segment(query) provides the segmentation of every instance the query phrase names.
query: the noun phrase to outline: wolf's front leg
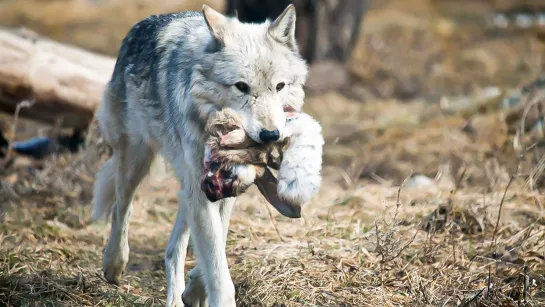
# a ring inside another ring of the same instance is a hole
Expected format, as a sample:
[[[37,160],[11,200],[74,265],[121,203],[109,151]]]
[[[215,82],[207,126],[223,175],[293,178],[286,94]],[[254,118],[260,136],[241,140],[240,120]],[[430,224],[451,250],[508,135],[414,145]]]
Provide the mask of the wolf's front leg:
[[[188,182],[184,187],[187,192],[187,199],[184,203],[188,212],[188,218],[194,250],[196,254],[200,272],[207,290],[208,300],[211,307],[235,307],[235,291],[233,283],[230,276],[225,249],[224,224],[220,212],[221,201],[213,203],[209,201],[201,190],[198,178],[195,178],[192,182]],[[190,304],[193,302],[185,302]]]
[[[175,224],[169,239],[165,255],[165,261],[167,281],[167,307],[183,307],[182,296],[185,287],[184,272],[186,255],[189,238],[189,229],[187,221],[187,214],[186,207],[183,203],[187,200],[186,193],[180,192],[178,195],[179,208],[177,214]]]
[[[208,300],[202,274],[200,267],[200,263],[196,265],[189,274],[189,283],[183,295],[183,300],[187,305],[195,307],[200,306],[208,306]],[[220,212],[223,230],[223,237],[224,243],[227,239],[228,230],[231,213],[235,203],[236,198],[226,198],[219,201],[220,205]]]

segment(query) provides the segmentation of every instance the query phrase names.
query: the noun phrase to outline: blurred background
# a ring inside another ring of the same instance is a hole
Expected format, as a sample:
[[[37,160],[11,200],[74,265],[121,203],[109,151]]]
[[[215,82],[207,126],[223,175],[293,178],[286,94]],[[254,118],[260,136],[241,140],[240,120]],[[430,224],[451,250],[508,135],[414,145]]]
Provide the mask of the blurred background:
[[[12,260],[0,260],[0,302],[24,303],[28,289],[21,280],[36,287],[35,271],[23,267],[32,261],[39,272],[42,249],[53,266],[49,279],[52,297],[35,296],[62,306],[76,287],[66,282],[67,276],[92,280],[97,285],[81,290],[74,300],[85,306],[88,302],[135,304],[161,301],[165,290],[162,255],[174,215],[176,185],[164,169],[135,198],[137,227],[130,237],[135,247],[126,279],[134,288],[123,288],[119,297],[95,276],[107,230],[86,224],[94,173],[109,153],[92,121],[92,113],[101,96],[101,86],[107,81],[121,41],[132,25],[151,14],[200,9],[203,3],[244,21],[257,22],[278,16],[290,2],[297,8],[297,37],[302,54],[310,65],[305,110],[321,122],[324,129],[324,187],[316,201],[310,204],[304,222],[294,228],[290,221],[267,211],[255,190],[242,198],[234,215],[228,248],[239,299],[244,306],[386,306],[394,305],[443,306],[538,306],[545,298],[545,265],[543,188],[544,152],[543,104],[545,89],[544,61],[545,49],[545,0],[210,0],[203,2],[191,0],[0,0],[0,43],[0,109],[0,179],[2,183],[0,193],[0,243],[10,247],[1,253]],[[9,66],[27,57],[26,48],[40,37],[78,50],[47,46],[49,63],[36,56],[27,65]],[[71,68],[56,71],[65,60],[82,74],[66,77]],[[74,261],[66,274],[60,267],[68,258]],[[290,270],[310,261],[315,269]],[[284,250],[262,261],[264,254],[278,248]],[[438,266],[449,275],[435,280]],[[57,123],[55,112],[62,112],[65,123]],[[31,99],[31,107],[16,106]],[[489,288],[493,279],[499,290]],[[1,33],[17,33],[15,39]],[[396,209],[396,216],[385,212]]]
[[[342,82],[345,90],[356,87],[350,91],[360,99],[371,97],[409,99],[423,96],[436,97],[447,94],[467,94],[489,85],[516,87],[524,77],[529,78],[539,72],[541,65],[539,58],[541,47],[539,32],[545,22],[542,9],[545,4],[538,0],[519,1],[511,0],[447,0],[321,1],[299,0],[295,1],[241,0],[211,0],[206,3],[233,16],[236,9],[241,20],[255,22],[276,17],[291,2],[296,4],[298,15],[297,36],[304,56],[311,62],[338,60],[347,64],[350,82]],[[121,40],[133,24],[151,14],[188,10],[200,10],[202,2],[185,0],[139,1],[123,0],[2,0],[0,18],[2,26],[25,27],[54,40],[112,56],[116,56]]]

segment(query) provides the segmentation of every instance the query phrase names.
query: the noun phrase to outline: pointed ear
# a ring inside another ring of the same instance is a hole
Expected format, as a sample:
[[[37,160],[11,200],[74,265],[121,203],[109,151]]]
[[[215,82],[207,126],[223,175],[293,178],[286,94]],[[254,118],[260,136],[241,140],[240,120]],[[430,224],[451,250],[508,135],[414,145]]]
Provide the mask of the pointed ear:
[[[295,37],[296,19],[296,11],[294,5],[290,4],[276,20],[269,26],[268,33],[277,41],[286,45],[291,49],[296,50],[297,48]]]
[[[207,5],[205,3],[202,7],[202,12],[208,27],[212,35],[217,39],[221,41],[223,37],[223,32],[228,22],[228,18],[222,14],[216,11]]]

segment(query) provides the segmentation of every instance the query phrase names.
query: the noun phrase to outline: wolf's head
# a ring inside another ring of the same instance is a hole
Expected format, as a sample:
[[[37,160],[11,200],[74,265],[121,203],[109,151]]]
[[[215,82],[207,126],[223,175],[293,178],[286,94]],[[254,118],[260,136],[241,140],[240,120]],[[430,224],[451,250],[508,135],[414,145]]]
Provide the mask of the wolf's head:
[[[281,139],[286,121],[285,111],[301,111],[304,99],[303,87],[307,76],[307,65],[300,55],[295,39],[295,29],[296,13],[293,5],[288,6],[282,14],[273,22],[269,21],[259,24],[242,23],[236,18],[224,16],[204,4],[203,14],[210,33],[210,41],[196,70],[200,96],[205,95],[218,108],[228,107],[238,112],[243,120],[243,127],[253,140],[260,143],[274,142]]]

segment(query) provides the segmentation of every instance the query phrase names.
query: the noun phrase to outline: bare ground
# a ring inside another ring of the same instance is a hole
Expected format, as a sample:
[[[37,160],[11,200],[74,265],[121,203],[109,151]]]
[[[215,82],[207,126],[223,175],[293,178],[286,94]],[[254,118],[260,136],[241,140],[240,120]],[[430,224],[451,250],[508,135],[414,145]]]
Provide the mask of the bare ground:
[[[543,129],[520,130],[521,124],[540,115],[531,99],[521,101],[529,110],[527,117],[521,115],[523,107],[503,108],[500,103],[502,95],[542,71],[543,47],[535,35],[521,34],[496,37],[457,21],[459,17],[446,7],[433,8],[414,0],[410,6],[379,5],[368,15],[362,41],[350,65],[353,77],[367,85],[342,93],[331,92],[308,99],[306,110],[322,122],[326,139],[323,186],[318,196],[304,208],[302,220],[289,220],[278,215],[254,189],[240,198],[233,214],[226,250],[240,306],[545,306],[545,229],[543,185]],[[18,157],[10,167],[0,170],[0,279],[0,306],[161,306],[165,297],[164,249],[175,217],[177,182],[159,168],[139,187],[130,229],[131,258],[120,288],[107,284],[101,276],[101,253],[110,230],[106,223],[87,225],[94,173],[109,153],[95,133],[85,151],[74,155],[64,154],[39,163]],[[12,137],[22,139],[44,129],[23,120]],[[196,264],[190,253],[187,270]],[[542,101],[544,96],[535,89],[531,91]],[[427,71],[430,58],[437,59]]]

